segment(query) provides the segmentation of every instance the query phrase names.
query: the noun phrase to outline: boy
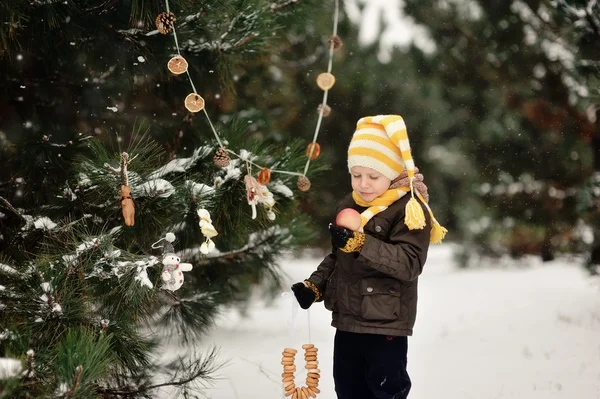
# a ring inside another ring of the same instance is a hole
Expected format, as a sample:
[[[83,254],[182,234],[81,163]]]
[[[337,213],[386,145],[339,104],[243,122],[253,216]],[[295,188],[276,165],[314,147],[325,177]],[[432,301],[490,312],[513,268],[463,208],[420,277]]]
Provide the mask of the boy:
[[[333,250],[321,263],[308,279],[293,285],[292,289],[301,307],[306,310],[312,303],[324,300],[325,307],[332,312],[332,325],[335,329],[333,378],[338,399],[406,399],[412,385],[407,370],[407,337],[412,335],[416,316],[418,279],[426,260],[429,243],[442,241],[446,231],[435,219],[428,205],[427,188],[413,162],[404,121],[397,114],[360,118],[349,146],[348,162],[353,192],[338,205],[337,212],[345,208],[353,208],[361,214],[361,227],[355,232],[336,225],[330,225]]]

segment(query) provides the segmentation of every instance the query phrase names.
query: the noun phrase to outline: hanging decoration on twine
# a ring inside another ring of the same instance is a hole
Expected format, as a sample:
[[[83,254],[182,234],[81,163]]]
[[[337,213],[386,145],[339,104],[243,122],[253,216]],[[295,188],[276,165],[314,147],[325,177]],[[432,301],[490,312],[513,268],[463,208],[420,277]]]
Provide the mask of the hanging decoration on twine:
[[[295,371],[296,373],[295,356],[298,350],[291,348],[285,348],[282,353],[282,359],[281,363],[283,367],[282,380],[285,397],[291,396],[291,399],[305,399],[309,397],[316,398],[320,391],[318,387],[320,376],[320,371],[318,368],[318,349],[312,344],[305,344],[301,346],[305,352],[305,369],[307,369],[307,376],[305,381],[306,385],[298,388],[295,384]]]
[[[197,213],[200,219],[199,225],[202,233],[205,237],[205,242],[201,244],[200,250],[202,254],[207,254],[215,249],[215,244],[211,239],[219,234],[212,224],[210,213],[205,209],[198,209]]]
[[[339,15],[339,0],[335,0],[335,6],[333,22],[333,34],[329,37],[328,44],[329,49],[327,71],[319,74],[316,79],[317,86],[324,92],[322,101],[317,108],[318,116],[312,142],[308,144],[306,152],[307,159],[303,172],[279,170],[259,165],[225,147],[210,118],[205,108],[205,101],[197,91],[188,69],[188,63],[181,54],[175,26],[176,17],[170,10],[168,0],[165,0],[166,11],[158,15],[155,22],[158,31],[164,35],[172,31],[177,55],[168,60],[167,67],[170,72],[176,75],[186,73],[192,90],[185,98],[184,105],[189,112],[196,113],[203,111],[218,144],[213,161],[217,166],[226,167],[230,164],[230,154],[259,169],[258,181],[249,174],[253,180],[245,178],[248,197],[253,196],[247,200],[252,207],[252,214],[255,219],[257,197],[265,190],[256,186],[266,186],[270,180],[272,173],[278,173],[298,176],[297,186],[300,191],[308,191],[311,185],[310,181],[306,175],[311,161],[316,159],[320,154],[321,149],[317,141],[323,117],[331,115],[331,108],[327,104],[329,90],[334,86],[336,79],[332,73],[333,53],[343,46],[342,40],[337,34]],[[275,215],[272,211],[272,205],[267,205],[268,217],[273,220]]]
[[[121,155],[120,171],[121,177],[121,201],[122,213],[126,226],[134,226],[135,220],[135,209],[133,200],[131,196],[131,189],[129,185],[128,176],[127,166],[129,155],[124,151]]]

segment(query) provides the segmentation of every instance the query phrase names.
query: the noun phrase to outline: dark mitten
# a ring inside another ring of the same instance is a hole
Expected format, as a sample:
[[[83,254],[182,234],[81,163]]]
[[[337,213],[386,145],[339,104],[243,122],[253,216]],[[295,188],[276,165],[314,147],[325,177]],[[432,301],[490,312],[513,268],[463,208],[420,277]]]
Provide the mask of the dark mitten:
[[[291,288],[299,304],[302,309],[308,309],[316,299],[316,295],[312,288],[307,287],[304,282],[299,282],[294,284],[293,284]]]
[[[329,229],[331,236],[331,240],[333,249],[340,249],[345,247],[349,239],[354,237],[354,233],[350,230],[333,224],[329,224]]]

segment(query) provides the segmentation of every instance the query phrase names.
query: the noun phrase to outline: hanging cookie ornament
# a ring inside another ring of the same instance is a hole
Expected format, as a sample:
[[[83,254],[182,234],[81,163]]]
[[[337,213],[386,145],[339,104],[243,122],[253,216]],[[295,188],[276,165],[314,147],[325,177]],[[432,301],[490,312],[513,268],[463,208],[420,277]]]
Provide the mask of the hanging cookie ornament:
[[[271,172],[269,168],[263,168],[258,174],[257,181],[262,185],[267,185],[270,180],[271,176]]]
[[[309,179],[305,176],[304,175],[299,177],[297,182],[297,186],[301,191],[305,192],[309,190],[311,185],[311,183]]]
[[[218,235],[218,233],[212,224],[210,213],[206,209],[202,208],[197,211],[197,213],[200,219],[199,225],[202,233],[205,237],[205,242],[201,244],[200,250],[202,254],[207,254],[215,249],[215,245],[212,238]]]
[[[128,155],[125,151],[121,155],[121,167],[120,171],[122,184],[121,185],[121,199],[122,213],[126,226],[133,226],[135,222],[135,209],[133,200],[131,194],[131,189],[128,183],[128,173],[127,169]]]
[[[314,142],[315,143],[309,143],[307,147],[306,152],[307,157],[311,160],[313,160],[317,159],[320,154],[320,146],[318,143]]]
[[[213,158],[213,162],[216,166],[223,167],[227,167],[230,163],[231,160],[227,151],[225,147],[219,147],[216,151],[214,156]]]
[[[319,74],[317,78],[317,84],[323,91],[331,89],[334,86],[335,82],[335,78],[333,74],[326,72]]]
[[[187,110],[193,113],[195,113],[201,111],[204,107],[205,103],[204,99],[202,97],[195,93],[191,93],[186,96],[184,103]]]
[[[176,19],[175,15],[171,12],[162,12],[156,17],[155,22],[156,27],[160,34],[166,34],[172,30]]]
[[[175,56],[171,58],[167,64],[167,66],[170,72],[176,75],[182,74],[186,72],[188,68],[188,64],[186,60],[181,56]]]
[[[295,373],[296,369],[295,360],[295,356],[298,350],[291,348],[285,348],[282,353],[282,359],[281,363],[283,367],[282,382],[285,396],[294,399],[301,399],[316,398],[320,391],[318,387],[320,376],[320,371],[318,368],[318,349],[312,344],[305,344],[301,346],[305,351],[305,367],[307,370],[307,376],[305,382],[306,386],[297,387],[295,384]]]

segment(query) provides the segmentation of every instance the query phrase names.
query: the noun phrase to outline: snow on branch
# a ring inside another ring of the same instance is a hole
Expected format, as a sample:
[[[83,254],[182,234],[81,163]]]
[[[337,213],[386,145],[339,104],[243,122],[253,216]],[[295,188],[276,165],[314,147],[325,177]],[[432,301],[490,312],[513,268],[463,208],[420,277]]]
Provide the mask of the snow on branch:
[[[212,149],[208,146],[204,146],[196,149],[190,158],[177,158],[172,160],[164,166],[153,172],[148,176],[148,179],[157,179],[166,175],[172,173],[176,172],[181,173],[187,172],[191,167],[193,167],[198,160],[208,155]]]

